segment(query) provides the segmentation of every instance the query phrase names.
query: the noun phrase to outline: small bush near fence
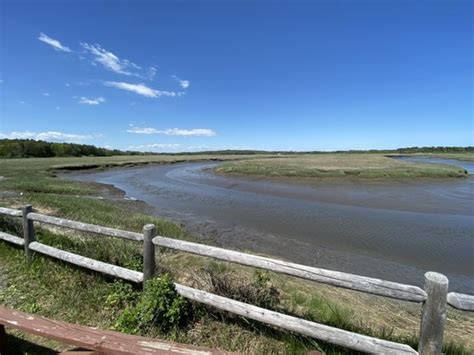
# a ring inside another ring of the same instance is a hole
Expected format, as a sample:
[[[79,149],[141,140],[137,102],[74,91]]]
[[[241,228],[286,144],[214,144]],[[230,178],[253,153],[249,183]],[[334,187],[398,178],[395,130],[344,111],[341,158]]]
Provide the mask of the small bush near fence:
[[[181,296],[177,292],[173,282],[169,275],[165,274],[158,278],[149,280],[145,285],[144,291],[140,294],[137,303],[126,308],[119,318],[114,329],[124,332],[133,334],[141,331],[145,331],[154,326],[163,332],[167,332],[176,329],[181,325],[185,324],[191,312],[188,302]]]

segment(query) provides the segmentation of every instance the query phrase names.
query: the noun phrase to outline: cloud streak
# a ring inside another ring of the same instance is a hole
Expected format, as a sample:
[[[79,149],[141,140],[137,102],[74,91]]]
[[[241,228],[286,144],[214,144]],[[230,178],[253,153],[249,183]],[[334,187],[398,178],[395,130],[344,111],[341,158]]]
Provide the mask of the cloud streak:
[[[41,41],[49,45],[55,49],[56,51],[71,52],[70,48],[66,47],[67,46],[62,45],[60,41],[52,38],[43,33],[40,33],[39,37],[37,38]]]
[[[127,91],[133,92],[139,95],[151,98],[157,98],[161,96],[167,96],[172,97],[179,96],[177,92],[169,91],[157,90],[149,87],[142,83],[136,84],[124,82],[106,81],[104,85]]]
[[[129,129],[125,130],[129,133],[140,134],[159,134],[160,131],[154,128],[148,127],[136,127],[132,125],[131,125]]]
[[[94,61],[100,64],[108,70],[119,74],[130,75],[136,75],[129,70],[133,69],[142,69],[137,65],[130,61],[125,59],[121,59],[117,56],[111,52],[106,50],[97,44],[93,45],[86,43],[81,43],[81,46],[90,54],[94,57]]]
[[[128,146],[127,150],[135,150],[145,152],[172,152],[176,153],[181,152],[192,152],[224,150],[251,150],[256,148],[245,147],[239,146],[222,146],[200,145],[189,145],[177,144],[169,143],[171,144],[163,143],[152,143],[150,144],[136,145],[132,145]]]
[[[134,146],[129,146],[128,150],[129,149],[144,150],[148,149],[150,150],[161,149],[173,149],[173,150],[178,148],[182,146],[180,144],[168,143],[153,143],[151,144],[140,145]]]
[[[174,128],[162,130],[150,127],[138,127],[130,124],[130,128],[126,130],[128,133],[141,134],[158,134],[170,136],[187,136],[185,137],[194,136],[203,136],[207,137],[216,136],[216,132],[214,130],[205,128],[188,129],[184,129]]]
[[[187,89],[189,87],[190,83],[190,81],[186,80],[182,80],[175,75],[172,75],[172,77],[178,81],[179,87],[180,85],[183,89]]]
[[[78,143],[95,138],[91,135],[86,135],[66,133],[54,131],[39,132],[23,131],[15,131],[8,133],[0,133],[0,138],[5,139],[27,139],[40,140],[54,142],[61,142]]]
[[[154,79],[157,73],[156,67],[150,66],[143,68],[129,60],[120,58],[115,54],[107,50],[98,44],[91,44],[84,42],[79,42],[83,50],[73,53],[81,59],[85,59],[93,65],[99,65],[111,72],[118,74],[140,78],[143,80],[150,80]],[[139,95],[151,98],[157,98],[162,96],[173,97],[179,97],[185,95],[185,91],[172,91],[155,89],[148,86],[143,83],[134,83],[119,81],[105,81],[104,85],[135,93]],[[52,47],[57,51],[68,52],[73,52],[69,47],[65,46],[58,40],[52,38],[41,32],[38,39]],[[178,82],[180,87],[184,89],[188,88],[191,83],[187,80],[182,80],[173,74],[173,76]],[[85,98],[79,103],[95,105],[102,102]],[[65,86],[70,86],[68,82]]]
[[[90,99],[85,97],[81,97],[78,102],[80,104],[94,105],[98,105],[105,102],[105,100],[103,97],[99,97]]]
[[[156,75],[157,73],[157,69],[154,67],[149,67],[147,71],[147,75],[149,79],[153,79]]]
[[[216,136],[216,132],[211,129],[204,129],[200,128],[196,129],[185,129],[171,128],[173,129],[168,129],[160,132],[163,134],[171,136],[205,136],[207,137]]]

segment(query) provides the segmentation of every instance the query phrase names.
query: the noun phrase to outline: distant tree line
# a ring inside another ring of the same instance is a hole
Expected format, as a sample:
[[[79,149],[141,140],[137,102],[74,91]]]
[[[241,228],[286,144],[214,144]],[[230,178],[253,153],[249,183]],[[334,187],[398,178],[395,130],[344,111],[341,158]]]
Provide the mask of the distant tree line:
[[[91,156],[133,155],[142,153],[128,151],[112,150],[91,145],[68,143],[57,143],[42,141],[38,141],[30,139],[2,139],[0,142],[0,158],[18,158],[41,157],[68,157]]]
[[[421,153],[453,153],[474,152],[474,146],[464,147],[412,147],[387,150],[361,150],[333,151],[329,152],[323,151],[308,151],[304,152],[286,151],[243,150],[227,150],[211,151],[193,152],[165,153],[143,152],[114,150],[89,145],[69,143],[57,143],[27,139],[0,139],[0,158],[18,158],[41,157],[68,157],[91,156],[141,155],[149,154],[158,155],[195,155],[199,154],[214,155],[244,155],[267,154],[316,154],[339,153],[351,154],[360,153],[398,154]]]
[[[254,150],[230,150],[208,151],[195,152],[173,153],[174,154],[184,155],[203,154],[236,155],[274,154],[335,154],[333,153],[348,154],[375,153],[382,154],[398,154],[421,153],[453,153],[474,152],[474,146],[462,147],[445,147],[437,146],[439,147],[432,146],[434,147],[413,147],[393,149],[383,149],[361,150],[349,150],[327,151],[276,151]]]
[[[430,147],[427,146],[423,147],[411,147],[394,149],[380,150],[359,150],[339,151],[331,152],[334,153],[368,153],[391,154],[397,154],[430,153],[459,153],[474,152],[474,146],[463,147],[433,146]]]
[[[437,153],[457,153],[470,152],[474,152],[474,146],[462,147],[445,147],[441,146],[439,147],[421,147],[401,148],[397,149],[397,152],[404,153],[430,153],[428,152]]]

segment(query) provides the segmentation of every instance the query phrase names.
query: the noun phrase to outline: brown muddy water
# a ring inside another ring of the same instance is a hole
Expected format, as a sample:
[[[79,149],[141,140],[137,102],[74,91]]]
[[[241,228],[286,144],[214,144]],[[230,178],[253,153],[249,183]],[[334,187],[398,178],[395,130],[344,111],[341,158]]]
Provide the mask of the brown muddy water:
[[[124,191],[127,197],[141,200],[152,206],[157,215],[182,223],[193,233],[214,238],[219,246],[273,255],[299,263],[389,280],[419,285],[423,285],[423,273],[429,270],[441,272],[449,277],[451,291],[474,293],[474,177],[445,181],[437,180],[385,182],[295,183],[253,178],[228,177],[214,174],[212,169],[219,163],[188,163],[173,165],[163,165],[109,170],[105,172],[73,173],[69,177],[78,180],[110,184]],[[474,163],[427,158],[409,158],[415,161],[430,161],[461,166],[474,175]]]

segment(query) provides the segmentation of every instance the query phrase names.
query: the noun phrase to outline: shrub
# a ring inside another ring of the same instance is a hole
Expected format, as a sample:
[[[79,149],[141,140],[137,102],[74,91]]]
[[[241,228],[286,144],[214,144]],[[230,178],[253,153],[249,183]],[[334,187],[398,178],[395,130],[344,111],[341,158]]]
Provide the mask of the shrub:
[[[273,285],[267,272],[259,271],[255,271],[251,280],[236,273],[217,266],[211,263],[205,270],[204,275],[196,275],[195,278],[198,284],[198,288],[203,288],[218,295],[231,298],[242,302],[269,309],[276,310],[280,303],[280,293]]]
[[[141,331],[146,331],[152,327],[157,327],[160,331],[165,332],[177,329],[180,326],[187,320],[189,313],[189,309],[187,301],[178,294],[171,278],[166,274],[158,278],[152,279],[145,283],[145,287],[136,304],[126,308],[119,318],[115,326],[117,330],[129,333],[137,333]]]
[[[116,280],[111,287],[111,291],[108,295],[105,301],[105,307],[110,308],[124,308],[135,302],[139,294],[140,293],[133,289],[132,285],[121,280]]]
[[[272,309],[276,309],[280,302],[280,293],[277,288],[275,288],[271,281],[270,277],[268,272],[258,270],[255,271],[253,276],[252,285],[255,291],[256,296],[255,298],[258,306],[265,308]]]

